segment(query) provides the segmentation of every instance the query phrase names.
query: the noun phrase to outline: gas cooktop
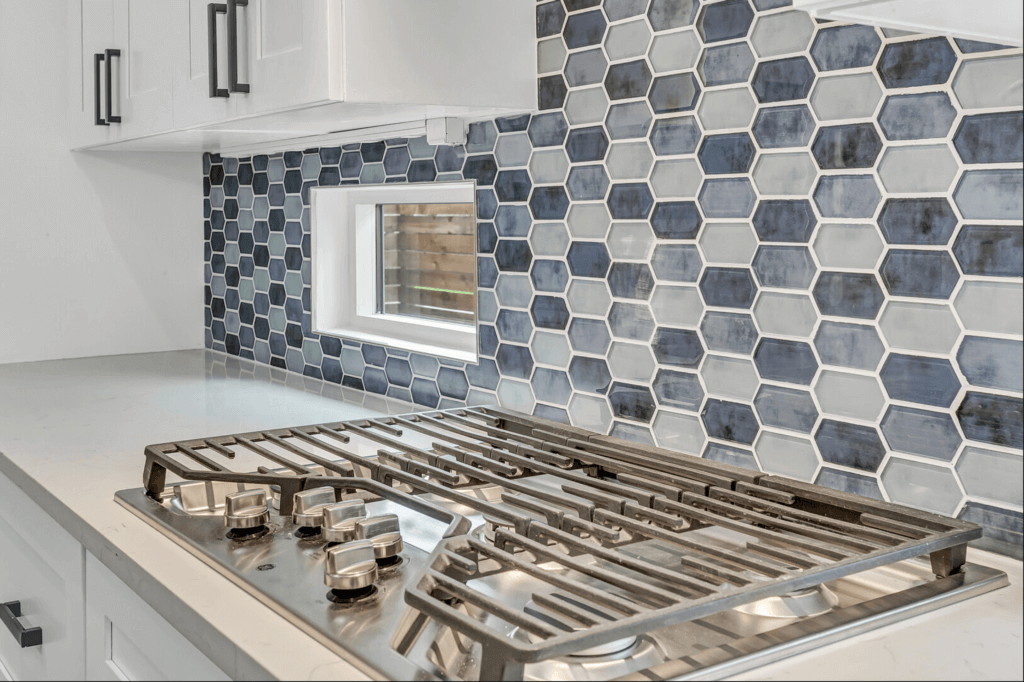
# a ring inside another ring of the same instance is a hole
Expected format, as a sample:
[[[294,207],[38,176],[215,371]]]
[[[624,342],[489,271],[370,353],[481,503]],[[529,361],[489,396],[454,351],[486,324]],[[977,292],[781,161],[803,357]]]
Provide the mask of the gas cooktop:
[[[117,502],[371,676],[398,679],[707,679],[725,676],[1006,585],[1004,573],[965,562],[967,542],[982,535],[980,526],[918,510],[598,434],[502,409],[488,407],[445,410],[232,435],[147,446],[143,488],[117,492]]]

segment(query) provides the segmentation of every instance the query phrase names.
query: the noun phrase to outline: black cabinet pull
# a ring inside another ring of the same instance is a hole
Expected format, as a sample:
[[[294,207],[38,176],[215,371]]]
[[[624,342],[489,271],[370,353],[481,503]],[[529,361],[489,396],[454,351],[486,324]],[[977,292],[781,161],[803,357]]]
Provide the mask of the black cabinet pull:
[[[230,92],[250,93],[249,84],[238,82],[238,39],[237,6],[248,7],[248,0],[227,0],[226,7],[227,40],[228,58],[228,82]]]
[[[106,93],[105,99],[106,107],[106,121],[109,123],[120,123],[122,119],[118,116],[113,115],[112,102],[112,57],[117,57],[120,66],[120,49],[107,49],[105,51]]]
[[[218,87],[217,45],[216,24],[216,14],[227,14],[227,8],[226,4],[210,3],[208,7],[208,49],[209,71],[209,98],[224,97],[229,97],[229,91]]]
[[[21,606],[19,600],[0,604],[0,618],[20,644],[21,648],[40,646],[43,642],[43,634],[41,627],[24,628],[18,620],[21,615]]]
[[[94,56],[94,93],[95,115],[94,124],[100,126],[110,125],[101,117],[101,82],[101,64],[105,59],[105,55],[97,52]]]

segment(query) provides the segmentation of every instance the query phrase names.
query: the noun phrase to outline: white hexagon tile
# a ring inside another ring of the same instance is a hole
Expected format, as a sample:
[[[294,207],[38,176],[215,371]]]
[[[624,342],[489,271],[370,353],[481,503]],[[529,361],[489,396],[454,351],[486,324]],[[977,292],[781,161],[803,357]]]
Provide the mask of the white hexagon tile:
[[[388,140],[243,158],[205,155],[206,347],[347,387],[432,408],[494,403],[578,426],[978,521],[987,527],[985,546],[1020,556],[1022,525],[1022,349],[1024,294],[1021,49],[946,38],[883,32],[870,27],[815,21],[779,0],[605,0],[541,0],[537,11],[538,112],[470,124],[466,146],[429,146],[424,138]],[[471,179],[478,185],[478,363],[454,362],[310,332],[309,188],[347,183],[430,182]]]

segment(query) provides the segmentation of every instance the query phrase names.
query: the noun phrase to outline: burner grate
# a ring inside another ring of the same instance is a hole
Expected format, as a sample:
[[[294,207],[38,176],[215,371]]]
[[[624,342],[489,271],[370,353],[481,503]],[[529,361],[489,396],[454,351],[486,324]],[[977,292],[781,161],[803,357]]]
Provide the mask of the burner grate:
[[[966,558],[966,542],[981,536],[981,528],[970,523],[789,479],[628,442],[495,407],[450,410],[300,427],[156,445],[146,448],[145,491],[161,500],[168,470],[182,479],[268,485],[280,492],[280,514],[289,515],[295,492],[330,485],[341,493],[359,490],[394,499],[449,523],[449,530],[405,593],[406,603],[420,612],[393,639],[395,650],[404,655],[411,651],[429,619],[479,643],[481,679],[521,679],[527,664],[586,651],[629,636],[704,617],[760,599],[777,596],[917,556],[930,555],[933,574],[943,579],[958,573]],[[546,588],[531,595],[536,608],[517,610],[478,586],[481,578],[507,571],[518,571]],[[411,493],[426,493],[482,513],[494,535],[467,534],[469,522]],[[630,546],[654,539],[681,552],[671,569],[632,554]],[[711,526],[731,533],[741,551],[697,540],[688,532]],[[241,449],[267,461],[254,472],[234,472],[227,467]],[[490,500],[469,490],[482,485],[501,486],[500,498]],[[351,447],[354,436],[377,449],[374,457]],[[525,637],[511,637],[496,621],[516,627]],[[556,487],[537,485],[538,476],[558,482]],[[416,433],[419,445],[402,436]]]

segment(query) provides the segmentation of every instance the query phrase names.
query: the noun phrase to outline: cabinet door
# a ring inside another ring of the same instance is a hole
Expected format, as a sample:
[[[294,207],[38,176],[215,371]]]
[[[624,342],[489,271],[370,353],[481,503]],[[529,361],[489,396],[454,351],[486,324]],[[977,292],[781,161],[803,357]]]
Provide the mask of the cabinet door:
[[[175,66],[174,51],[176,47],[187,43],[184,20],[185,6],[177,2],[153,2],[149,0],[116,0],[115,13],[115,43],[120,52],[120,60],[115,58],[116,76],[111,83],[121,118],[121,137],[132,138],[171,130],[173,126],[173,93]]]
[[[121,131],[118,124],[96,125],[97,117],[106,121],[107,113],[105,108],[106,72],[105,50],[115,48],[115,0],[81,0],[70,5],[72,14],[68,23],[71,66],[70,82],[73,90],[69,99],[72,149],[115,141],[119,139]],[[99,62],[98,72],[96,57],[104,54],[104,61]],[[115,57],[114,66],[118,63]]]
[[[239,80],[249,84],[249,94],[232,93],[232,99],[237,99],[241,114],[266,113],[327,100],[332,95],[329,91],[330,68],[341,68],[340,51],[333,58],[329,49],[329,36],[333,33],[340,35],[340,31],[332,31],[331,22],[341,22],[341,0],[248,0],[247,6],[238,8],[239,58]],[[341,93],[333,93],[339,99]]]
[[[86,551],[86,679],[118,681],[129,680],[226,680],[230,679],[204,655],[97,559]]]
[[[11,678],[18,680],[81,679],[84,675],[84,576],[84,548],[62,528],[9,479],[0,473],[0,603],[19,601],[23,627],[39,627],[42,631],[42,645],[22,648],[6,627],[0,626],[0,664]]]
[[[174,2],[178,7],[175,12],[176,20],[184,24],[187,36],[172,48],[176,67],[173,108],[175,128],[183,128],[229,120],[236,115],[238,97],[210,97],[211,70],[210,65],[210,44],[208,7],[211,3],[206,0],[188,0],[187,3]],[[225,14],[216,14],[214,18],[217,65],[217,90],[226,90],[228,86],[227,26]]]

